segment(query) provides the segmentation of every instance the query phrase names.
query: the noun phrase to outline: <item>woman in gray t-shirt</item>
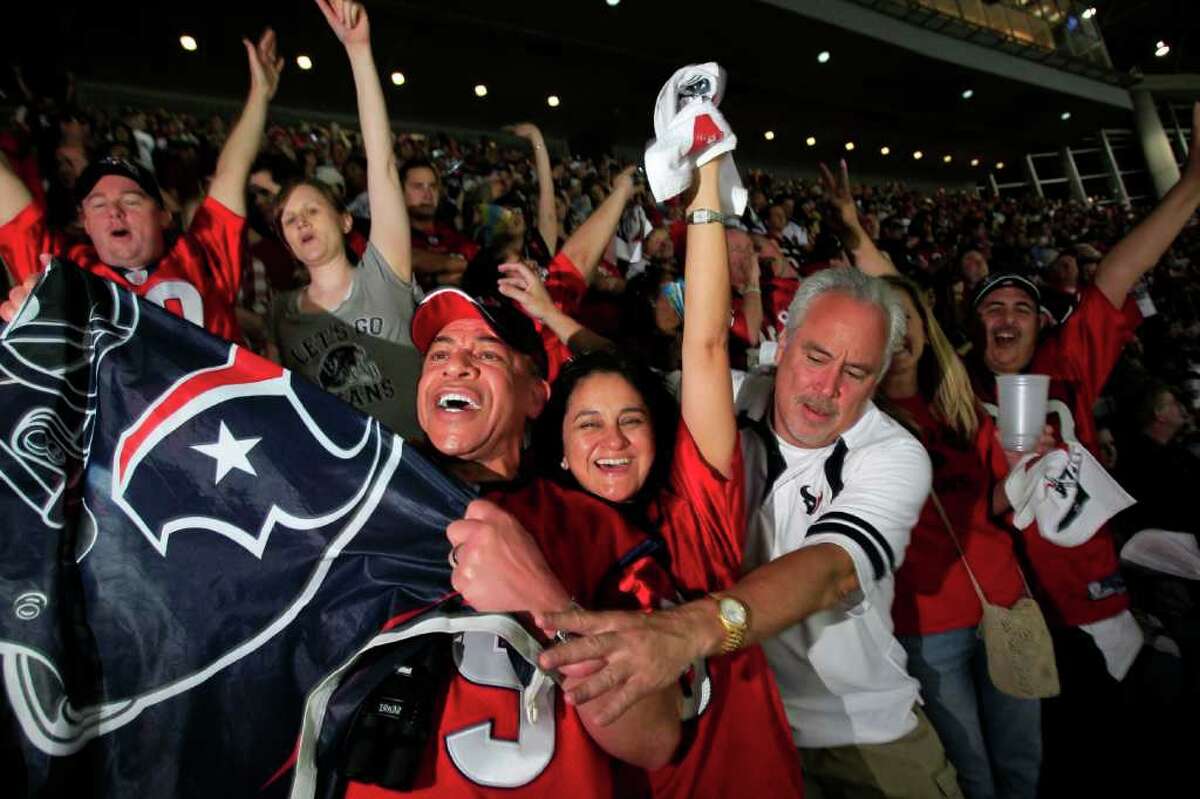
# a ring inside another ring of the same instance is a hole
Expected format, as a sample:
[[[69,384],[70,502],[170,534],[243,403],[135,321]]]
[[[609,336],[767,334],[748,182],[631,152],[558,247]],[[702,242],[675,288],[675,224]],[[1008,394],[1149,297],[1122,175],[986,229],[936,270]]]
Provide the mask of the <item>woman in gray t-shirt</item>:
[[[416,435],[415,390],[422,360],[410,341],[409,324],[416,300],[412,274],[409,220],[398,175],[384,95],[372,55],[366,13],[357,13],[344,19],[328,12],[325,18],[346,49],[354,75],[367,168],[368,196],[372,221],[369,245],[358,265],[352,264],[344,242],[352,221],[335,196],[323,184],[304,180],[283,189],[275,203],[275,223],[292,253],[305,266],[311,281],[306,287],[276,297],[270,312],[271,353],[281,364],[304,375],[405,436]]]

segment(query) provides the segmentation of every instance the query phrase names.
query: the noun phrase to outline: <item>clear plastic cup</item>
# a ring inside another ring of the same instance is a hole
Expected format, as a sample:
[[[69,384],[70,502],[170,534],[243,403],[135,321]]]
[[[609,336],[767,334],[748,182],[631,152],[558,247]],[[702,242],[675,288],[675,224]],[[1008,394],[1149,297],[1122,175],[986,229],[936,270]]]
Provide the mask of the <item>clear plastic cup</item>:
[[[1002,446],[1007,450],[1017,452],[1030,452],[1036,448],[1046,422],[1050,376],[1030,374],[997,375],[997,386],[999,413],[998,424]]]

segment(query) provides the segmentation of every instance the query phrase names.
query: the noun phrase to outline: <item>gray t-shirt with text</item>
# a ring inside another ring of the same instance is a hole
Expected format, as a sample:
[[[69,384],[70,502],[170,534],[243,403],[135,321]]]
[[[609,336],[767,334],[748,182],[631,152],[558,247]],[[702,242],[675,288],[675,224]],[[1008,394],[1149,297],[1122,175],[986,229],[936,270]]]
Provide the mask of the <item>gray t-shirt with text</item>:
[[[416,384],[420,374],[422,359],[410,340],[410,322],[418,297],[415,282],[401,282],[375,247],[370,244],[354,272],[349,296],[332,311],[309,312],[300,308],[303,288],[275,296],[270,313],[271,333],[279,348],[283,366],[309,378],[319,386],[379,420],[407,439],[419,432],[415,409]]]

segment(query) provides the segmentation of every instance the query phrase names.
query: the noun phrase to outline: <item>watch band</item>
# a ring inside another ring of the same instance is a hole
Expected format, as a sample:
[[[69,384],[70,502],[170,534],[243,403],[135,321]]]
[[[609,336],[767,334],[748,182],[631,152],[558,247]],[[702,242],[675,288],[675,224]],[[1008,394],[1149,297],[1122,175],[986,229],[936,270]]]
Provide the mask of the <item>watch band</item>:
[[[750,624],[749,609],[745,604],[736,598],[716,593],[709,594],[717,603],[718,619],[726,634],[721,646],[721,654],[729,654],[735,652],[741,648],[745,643]],[[721,607],[723,601],[734,602],[743,616],[743,621],[739,623],[727,618]]]
[[[724,224],[725,216],[719,211],[705,208],[701,208],[688,213],[686,219],[688,224],[707,224],[716,222]]]

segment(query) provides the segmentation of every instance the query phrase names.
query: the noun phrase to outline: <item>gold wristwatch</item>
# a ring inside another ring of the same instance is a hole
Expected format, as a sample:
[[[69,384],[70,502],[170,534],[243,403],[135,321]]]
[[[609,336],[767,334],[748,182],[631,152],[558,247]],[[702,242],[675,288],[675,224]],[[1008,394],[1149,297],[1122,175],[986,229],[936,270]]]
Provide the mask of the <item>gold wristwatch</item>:
[[[744,603],[734,597],[713,593],[712,597],[717,603],[718,619],[725,631],[726,635],[721,647],[721,653],[728,654],[736,651],[744,645],[750,625],[750,610]]]

